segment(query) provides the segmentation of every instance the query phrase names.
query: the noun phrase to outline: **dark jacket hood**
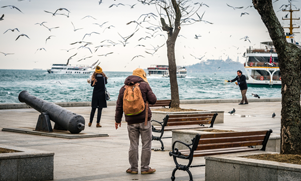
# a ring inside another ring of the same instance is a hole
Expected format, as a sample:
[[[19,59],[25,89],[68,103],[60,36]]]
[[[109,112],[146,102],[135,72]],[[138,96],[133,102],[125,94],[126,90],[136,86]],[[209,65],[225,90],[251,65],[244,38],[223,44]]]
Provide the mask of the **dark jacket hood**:
[[[144,81],[141,77],[132,75],[130,76],[128,76],[125,80],[124,84],[127,85],[133,84],[137,83],[144,82]]]

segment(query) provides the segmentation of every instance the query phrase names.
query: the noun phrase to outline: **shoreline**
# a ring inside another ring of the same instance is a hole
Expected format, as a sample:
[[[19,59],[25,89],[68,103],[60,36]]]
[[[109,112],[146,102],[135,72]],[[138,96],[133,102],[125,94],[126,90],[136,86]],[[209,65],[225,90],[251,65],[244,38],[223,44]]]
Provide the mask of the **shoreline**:
[[[180,104],[194,104],[221,103],[239,103],[241,99],[193,99],[191,100],[180,100]],[[0,106],[0,110],[5,109],[23,109],[32,108],[24,103],[1,103]],[[56,104],[62,107],[89,107],[91,106],[91,102],[58,102],[54,104]],[[252,98],[254,99],[248,99],[249,102],[281,102],[281,98],[268,98],[256,99]],[[107,106],[116,106],[116,101],[107,101]]]

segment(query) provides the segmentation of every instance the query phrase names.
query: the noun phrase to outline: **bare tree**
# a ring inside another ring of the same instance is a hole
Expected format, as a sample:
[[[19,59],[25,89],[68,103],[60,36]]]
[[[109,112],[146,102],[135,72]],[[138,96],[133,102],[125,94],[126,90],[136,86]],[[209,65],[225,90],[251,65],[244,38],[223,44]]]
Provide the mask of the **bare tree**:
[[[301,120],[300,99],[300,95],[301,81],[300,77],[301,67],[301,50],[295,45],[287,42],[283,29],[277,18],[273,9],[272,0],[253,0],[253,4],[255,8],[259,13],[263,22],[267,28],[270,36],[276,49],[278,56],[280,71],[281,73],[282,87],[281,91],[282,95],[281,125],[281,154],[301,154]]]
[[[166,41],[167,49],[167,53],[169,68],[170,83],[171,93],[171,100],[172,98],[171,108],[179,108],[179,95],[177,79],[177,68],[175,54],[175,44],[180,31],[182,25],[194,24],[194,23],[202,21],[202,17],[198,15],[198,19],[194,19],[192,18],[203,4],[201,3],[193,3],[192,1],[188,0],[149,0],[142,3],[155,4],[159,15],[160,15],[160,19],[162,28],[162,30],[167,32],[168,36]]]

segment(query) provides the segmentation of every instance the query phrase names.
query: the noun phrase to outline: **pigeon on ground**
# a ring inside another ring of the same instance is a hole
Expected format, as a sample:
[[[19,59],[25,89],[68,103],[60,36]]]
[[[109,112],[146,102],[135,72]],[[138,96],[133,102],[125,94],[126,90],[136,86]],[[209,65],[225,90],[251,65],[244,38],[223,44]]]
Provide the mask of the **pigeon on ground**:
[[[228,112],[230,114],[234,114],[235,113],[235,109],[233,107],[233,110]]]
[[[253,96],[258,98],[259,100],[260,98],[261,97],[257,94],[254,94],[252,93]]]
[[[272,118],[275,118],[276,114],[274,112],[272,115]]]

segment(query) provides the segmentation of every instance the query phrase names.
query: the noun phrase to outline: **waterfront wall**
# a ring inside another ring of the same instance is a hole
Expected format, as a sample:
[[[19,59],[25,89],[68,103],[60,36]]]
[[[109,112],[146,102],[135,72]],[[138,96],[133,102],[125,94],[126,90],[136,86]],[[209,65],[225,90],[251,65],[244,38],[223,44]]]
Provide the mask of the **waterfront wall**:
[[[238,103],[242,100],[240,99],[196,99],[192,100],[180,100],[180,104],[199,104],[218,103]],[[54,103],[62,107],[89,107],[91,106],[91,102],[57,102],[59,103]],[[4,104],[0,104],[0,109],[20,109],[29,108],[31,107],[23,103],[9,103],[11,104],[6,103]],[[248,99],[249,102],[281,102],[281,98],[263,98],[261,99]],[[116,101],[108,101],[107,104],[109,106],[114,106],[116,105]]]

